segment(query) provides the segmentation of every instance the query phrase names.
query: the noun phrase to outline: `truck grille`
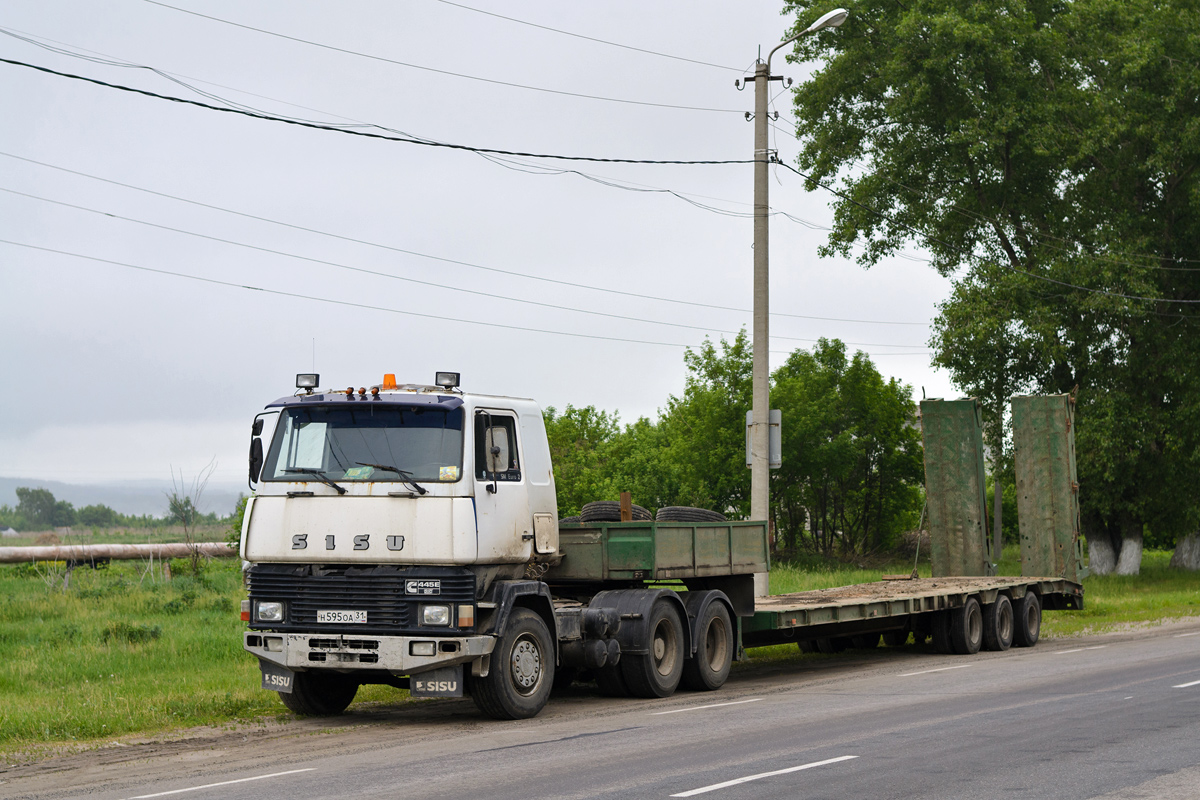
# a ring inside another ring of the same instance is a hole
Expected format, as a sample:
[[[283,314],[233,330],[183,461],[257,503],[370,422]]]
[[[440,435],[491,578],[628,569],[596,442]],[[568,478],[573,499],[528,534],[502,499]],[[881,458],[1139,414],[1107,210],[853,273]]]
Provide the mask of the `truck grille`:
[[[418,604],[431,603],[449,604],[474,602],[475,596],[475,576],[467,570],[451,568],[321,565],[256,564],[247,572],[250,600],[284,601],[286,605],[286,621],[282,623],[252,622],[253,628],[289,632],[293,631],[386,634],[431,633],[448,628],[419,628]],[[318,624],[317,610],[367,611],[367,623]],[[425,596],[407,595],[405,583],[413,580],[440,580],[440,594]]]

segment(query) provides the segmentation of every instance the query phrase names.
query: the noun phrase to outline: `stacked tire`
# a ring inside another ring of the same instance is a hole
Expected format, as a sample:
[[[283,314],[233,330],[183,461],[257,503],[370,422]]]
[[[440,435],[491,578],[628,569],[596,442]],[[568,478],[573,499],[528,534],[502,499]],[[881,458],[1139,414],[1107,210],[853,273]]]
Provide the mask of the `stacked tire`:
[[[617,501],[594,501],[584,505],[580,514],[580,521],[585,523],[606,522],[621,522],[621,504]],[[632,520],[637,521],[651,521],[653,517],[648,509],[636,504],[632,507]]]
[[[656,521],[675,522],[724,522],[728,519],[721,513],[702,508],[671,506],[659,508],[655,517]]]

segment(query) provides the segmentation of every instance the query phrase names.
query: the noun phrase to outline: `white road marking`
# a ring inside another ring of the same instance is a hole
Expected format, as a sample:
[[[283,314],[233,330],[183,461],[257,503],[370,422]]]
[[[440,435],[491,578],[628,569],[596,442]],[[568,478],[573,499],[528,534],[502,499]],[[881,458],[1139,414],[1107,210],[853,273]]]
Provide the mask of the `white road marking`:
[[[670,797],[688,797],[748,782],[779,775],[791,773],[812,768],[854,759],[859,756],[848,755],[775,771],[757,774],[703,787],[685,792],[674,794]]]
[[[1101,649],[1105,649],[1106,645],[1100,645],[1096,646],[1092,646],[1081,648],[1085,651],[1089,651]]]
[[[1173,686],[1173,688],[1188,688],[1193,686],[1200,685],[1200,680],[1190,682]]]
[[[690,707],[658,712],[653,712],[649,715],[664,715],[704,709],[742,704],[756,702],[764,698],[754,698],[750,699]]]
[[[1200,635],[1200,631],[1192,632],[1180,634],[1175,635],[1174,638],[1183,638],[1193,636]]]
[[[315,770],[317,768],[306,768],[246,778],[231,780],[199,786],[161,792],[133,797],[129,800],[142,800],[193,791],[259,780]]]
[[[1133,696],[1129,696],[1122,699],[1126,700],[1133,699]]]
[[[943,671],[969,667],[974,665],[972,664],[963,664],[961,665],[957,665],[938,668],[903,674],[899,675],[899,677],[906,677],[919,675]]]
[[[1054,654],[1060,655],[1063,654],[1069,654],[1073,653],[1082,652],[1085,648],[1077,648],[1073,649],[1069,649],[1055,652]]]

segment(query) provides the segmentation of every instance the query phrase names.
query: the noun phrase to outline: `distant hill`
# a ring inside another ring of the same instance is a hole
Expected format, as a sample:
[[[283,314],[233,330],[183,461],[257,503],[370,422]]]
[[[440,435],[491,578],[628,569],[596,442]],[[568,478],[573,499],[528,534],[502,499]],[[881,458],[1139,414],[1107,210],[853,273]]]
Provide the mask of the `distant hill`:
[[[70,501],[76,508],[96,504],[106,505],[123,514],[165,516],[167,507],[165,493],[172,489],[170,481],[128,481],[99,484],[77,484],[46,480],[26,478],[0,477],[0,503],[15,507],[18,501],[15,490],[19,487],[44,488],[53,493],[56,499]],[[218,483],[214,481],[209,483],[201,499],[199,510],[203,513],[215,512],[222,516],[231,513],[236,504],[239,493],[250,493],[245,485]]]

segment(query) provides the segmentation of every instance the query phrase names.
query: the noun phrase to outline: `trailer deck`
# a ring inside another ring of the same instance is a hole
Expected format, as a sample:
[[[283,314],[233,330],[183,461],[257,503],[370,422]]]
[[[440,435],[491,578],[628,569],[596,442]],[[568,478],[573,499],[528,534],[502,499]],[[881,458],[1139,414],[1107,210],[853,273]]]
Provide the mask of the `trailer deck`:
[[[876,582],[756,598],[754,615],[742,621],[743,645],[751,647],[833,635],[846,635],[897,630],[912,625],[912,616],[962,607],[974,595],[984,604],[993,603],[1000,592],[1018,599],[1031,590],[1038,594],[1045,609],[1083,609],[1083,589],[1080,584],[1054,577],[1013,577],[942,577]]]

